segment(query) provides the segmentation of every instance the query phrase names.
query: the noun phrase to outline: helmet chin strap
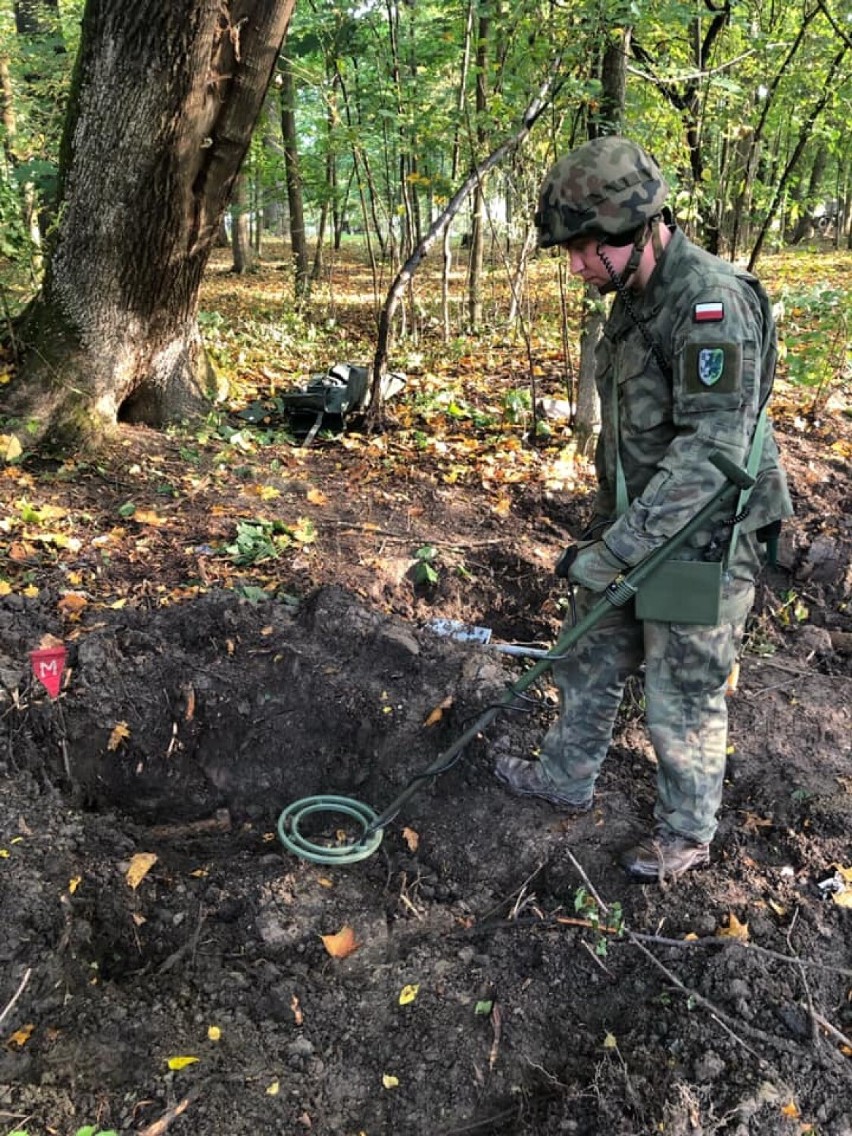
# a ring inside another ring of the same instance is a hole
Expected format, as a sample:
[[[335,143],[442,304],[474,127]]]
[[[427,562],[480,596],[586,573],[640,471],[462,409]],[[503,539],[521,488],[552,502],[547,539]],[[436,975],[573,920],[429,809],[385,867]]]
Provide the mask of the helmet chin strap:
[[[602,294],[607,294],[613,291],[621,291],[626,288],[639,266],[642,255],[650,238],[656,261],[660,259],[664,249],[659,234],[660,225],[665,219],[658,215],[654,217],[636,233],[630,256],[621,274],[616,273],[608,256],[601,253],[606,241],[599,241],[596,250],[610,277],[611,283],[599,288]]]

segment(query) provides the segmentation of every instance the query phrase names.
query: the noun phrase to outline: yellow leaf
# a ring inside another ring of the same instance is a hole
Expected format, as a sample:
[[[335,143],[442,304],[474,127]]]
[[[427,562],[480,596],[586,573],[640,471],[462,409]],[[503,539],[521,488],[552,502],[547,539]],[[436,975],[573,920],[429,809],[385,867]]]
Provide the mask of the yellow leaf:
[[[384,1074],[382,1078],[382,1082],[385,1089],[392,1089],[398,1087],[399,1083],[399,1079],[395,1076],[387,1074]]]
[[[611,1032],[607,1032],[603,1042],[603,1048],[608,1049],[617,1049],[617,1039]]]
[[[320,886],[327,889],[331,889],[334,885],[332,880],[326,877],[318,877],[318,882]]]
[[[10,595],[12,592],[12,588],[7,580],[0,580],[0,596]]]
[[[733,912],[728,915],[728,921],[727,926],[716,929],[716,937],[728,937],[744,941],[749,941],[748,922],[741,923]]]
[[[178,1071],[190,1065],[198,1062],[199,1058],[195,1056],[176,1056],[168,1059],[167,1063],[169,1070]]]
[[[214,1025],[208,1026],[207,1035],[208,1039],[212,1041],[219,1041],[221,1038],[221,1031],[220,1027]]]
[[[3,458],[6,462],[10,462],[21,456],[22,452],[22,448],[18,438],[14,435],[3,435],[0,440],[4,448]]]
[[[839,864],[834,864],[833,866],[844,880],[847,883],[852,884],[852,867],[846,867]]]
[[[133,513],[132,519],[141,524],[145,524],[153,526],[161,526],[167,523],[167,521],[151,510],[138,510]]]
[[[79,887],[82,881],[82,877],[77,876],[72,878],[69,882],[69,887],[68,889],[70,894],[75,894]]]
[[[146,876],[158,859],[157,855],[153,853],[142,852],[135,854],[131,859],[125,878],[128,885],[135,890]]]
[[[311,504],[320,506],[327,504],[327,497],[322,491],[316,488],[311,488],[307,494],[307,501]]]
[[[23,590],[23,595],[28,598],[36,598],[39,594],[39,588],[34,585],[30,585]]]
[[[121,610],[126,606],[127,602],[127,598],[121,598],[108,605],[111,610]]]
[[[799,1118],[800,1114],[799,1110],[795,1102],[791,1100],[788,1104],[782,1106],[781,1111],[782,1115],[794,1119]]]
[[[696,941],[700,938],[696,933],[690,932],[684,936],[684,941]]]
[[[265,1091],[267,1095],[274,1096],[278,1094],[280,1090],[280,1085],[277,1080],[270,1083],[267,1087]]]
[[[417,851],[419,844],[419,836],[417,832],[409,827],[404,827],[402,833],[402,835],[405,840],[407,845],[412,853]]]
[[[0,859],[8,859],[10,856],[10,852],[4,848],[0,848]]]
[[[424,727],[431,727],[442,719],[444,711],[450,708],[453,704],[453,696],[450,695],[431,711],[424,722]]]
[[[130,729],[125,721],[121,721],[114,726],[111,732],[107,745],[108,750],[113,751],[117,750],[123,740],[130,736]]]
[[[9,1038],[8,1044],[13,1044],[19,1047],[23,1047],[31,1036],[35,1028],[34,1022],[22,1027],[13,1033]]]
[[[409,984],[404,986],[399,996],[399,1005],[406,1005],[412,1003],[417,997],[419,990],[419,984]]]
[[[344,958],[355,951],[358,947],[353,929],[345,924],[338,933],[321,936],[325,949],[333,958]]]

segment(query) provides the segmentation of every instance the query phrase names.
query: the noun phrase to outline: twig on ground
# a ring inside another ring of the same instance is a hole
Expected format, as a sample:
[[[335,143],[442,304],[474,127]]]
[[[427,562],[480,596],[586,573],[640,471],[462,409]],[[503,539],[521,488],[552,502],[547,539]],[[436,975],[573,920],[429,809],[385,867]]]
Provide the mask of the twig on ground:
[[[27,985],[31,976],[32,968],[27,968],[16,991],[0,1015],[0,1026],[5,1019],[14,1007]]]
[[[199,1089],[191,1092],[176,1105],[170,1108],[157,1120],[139,1131],[139,1136],[162,1136],[173,1121],[185,1112],[189,1106],[199,1095]]]
[[[725,947],[735,946],[747,952],[759,954],[785,963],[818,969],[852,978],[852,970],[799,957],[793,957],[752,943],[729,937],[711,936],[704,936],[694,939],[677,939],[637,932],[631,932],[634,938],[642,942],[682,948],[707,947]]]
[[[506,896],[502,898],[479,918],[477,922],[485,922],[492,915],[506,906],[509,902],[514,900],[523,895],[529,885],[544,868],[548,861],[542,861],[535,868],[524,880],[518,887]]]
[[[808,1006],[808,1011],[812,1016],[815,1022],[832,1037],[852,1053],[852,1040],[845,1035],[822,1016],[814,1010],[812,1006]]]
[[[610,981],[614,982],[618,980],[609,969],[588,942],[581,940],[581,944],[587,951],[595,964],[606,974]]]

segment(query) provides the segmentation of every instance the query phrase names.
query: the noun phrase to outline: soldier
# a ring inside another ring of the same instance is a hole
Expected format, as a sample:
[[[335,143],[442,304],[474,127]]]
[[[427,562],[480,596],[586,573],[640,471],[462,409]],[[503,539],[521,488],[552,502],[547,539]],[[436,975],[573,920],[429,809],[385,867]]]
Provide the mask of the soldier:
[[[589,810],[627,678],[644,660],[646,721],[658,764],[654,831],[619,856],[623,866],[635,879],[661,881],[707,863],[722,795],[727,745],[726,684],[738,651],[767,539],[776,539],[780,520],[793,512],[772,429],[761,413],[771,393],[777,353],[776,331],[767,297],[757,279],[691,243],[673,222],[665,203],[668,190],[657,164],[639,145],[618,136],[588,142],[557,162],[544,181],[536,220],[540,248],[566,248],[572,273],[615,297],[596,358],[596,380],[603,413],[596,453],[597,492],[593,520],[583,540],[565,549],[555,570],[576,586],[574,619],[581,619],[617,575],[638,563],[684,526],[718,489],[723,477],[707,459],[714,450],[755,471],[757,480],[743,517],[721,516],[711,530],[697,533],[675,557],[692,573],[709,568],[716,583],[678,584],[664,598],[662,609],[638,616],[633,603],[615,607],[552,670],[560,695],[560,716],[545,736],[537,762],[503,754],[497,761],[495,774],[516,794],[539,797],[576,814]],[[698,587],[719,605],[710,625],[692,623],[690,592]]]

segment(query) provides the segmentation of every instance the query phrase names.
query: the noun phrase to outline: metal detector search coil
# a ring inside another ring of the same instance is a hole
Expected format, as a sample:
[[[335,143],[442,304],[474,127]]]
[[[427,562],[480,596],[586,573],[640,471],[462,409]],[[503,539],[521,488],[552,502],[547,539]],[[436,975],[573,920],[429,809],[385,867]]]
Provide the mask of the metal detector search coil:
[[[379,816],[370,807],[352,798],[330,795],[320,795],[297,800],[283,810],[279,817],[277,828],[279,839],[287,849],[302,859],[318,864],[351,864],[367,858],[377,850],[383,838],[384,830],[380,827],[374,827]],[[308,817],[320,813],[338,813],[358,821],[364,833],[359,841],[336,846],[320,844],[309,839],[301,832],[301,825]]]

